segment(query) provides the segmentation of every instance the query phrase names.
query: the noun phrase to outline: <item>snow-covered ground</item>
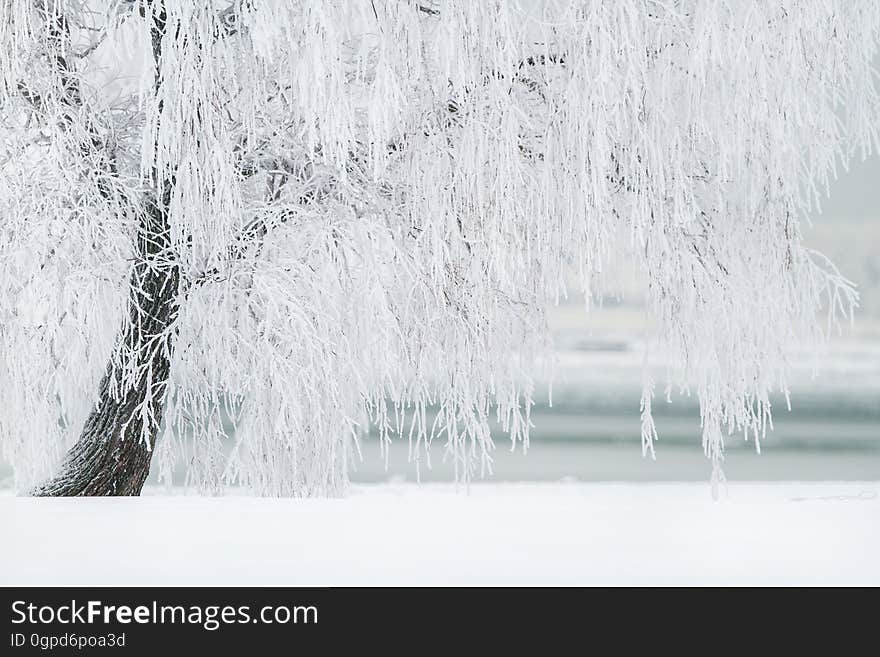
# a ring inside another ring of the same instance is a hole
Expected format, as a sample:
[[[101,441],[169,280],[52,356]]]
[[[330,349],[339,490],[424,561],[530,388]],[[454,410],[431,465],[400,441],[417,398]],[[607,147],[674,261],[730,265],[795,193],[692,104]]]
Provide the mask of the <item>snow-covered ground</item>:
[[[346,499],[284,500],[231,496],[216,498],[166,494],[155,489],[140,499],[31,499],[0,495],[0,584],[176,585],[219,584],[289,585],[556,584],[880,584],[880,482],[810,483],[732,483],[719,503],[711,502],[707,483],[589,484],[564,482],[551,484],[476,484],[466,493],[448,485],[381,484],[354,487]]]

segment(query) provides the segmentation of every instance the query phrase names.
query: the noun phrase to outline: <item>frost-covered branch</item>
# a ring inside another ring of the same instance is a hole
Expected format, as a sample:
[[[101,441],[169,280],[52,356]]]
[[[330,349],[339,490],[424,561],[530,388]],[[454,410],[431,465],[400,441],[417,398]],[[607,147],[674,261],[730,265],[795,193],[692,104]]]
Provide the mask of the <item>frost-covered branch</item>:
[[[770,391],[785,389],[792,346],[821,340],[858,302],[852,285],[802,243],[802,230],[840,166],[878,146],[880,107],[875,60],[880,32],[880,7],[870,0],[646,3],[642,0],[537,2],[403,1],[119,2],[10,0],[0,4],[0,199],[0,308],[3,362],[0,408],[0,436],[24,483],[45,475],[50,459],[81,432],[132,298],[149,321],[148,290],[126,275],[139,265],[156,280],[180,275],[179,309],[142,335],[145,354],[168,356],[167,434],[156,449],[160,467],[187,463],[189,481],[211,489],[237,482],[270,494],[337,493],[368,427],[376,428],[385,447],[393,434],[406,436],[417,469],[430,462],[432,442],[442,441],[462,480],[491,471],[494,421],[518,444],[527,444],[534,373],[552,360],[546,314],[573,270],[587,299],[600,294],[609,264],[628,257],[643,275],[657,330],[654,349],[669,357],[668,381],[645,375],[641,406],[642,448],[649,454],[662,427],[653,423],[654,390],[685,389],[700,397],[703,445],[720,482],[724,440],[732,433],[760,439],[770,427]],[[138,235],[149,207],[166,218],[147,263]],[[120,377],[136,384],[163,369],[143,367]],[[151,402],[140,405],[142,426],[154,423],[160,407]],[[68,33],[47,27],[46,15],[65,17]],[[222,438],[234,424],[236,446],[225,455]]]

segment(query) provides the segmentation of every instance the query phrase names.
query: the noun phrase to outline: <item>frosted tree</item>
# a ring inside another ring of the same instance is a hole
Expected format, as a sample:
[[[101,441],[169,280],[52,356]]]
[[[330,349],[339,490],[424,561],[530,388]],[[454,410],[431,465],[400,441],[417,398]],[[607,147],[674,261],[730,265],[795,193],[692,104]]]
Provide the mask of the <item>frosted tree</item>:
[[[770,426],[770,392],[785,390],[790,347],[822,339],[858,302],[854,289],[823,256],[802,246],[802,228],[840,167],[877,146],[880,103],[873,61],[880,38],[880,5],[874,0],[509,0],[432,2],[428,0],[0,0],[0,438],[20,490],[42,495],[127,495],[139,493],[152,462],[166,478],[176,464],[186,464],[188,483],[210,490],[236,483],[268,495],[339,494],[364,432],[374,426],[383,445],[400,433],[418,469],[442,448],[462,480],[492,471],[490,423],[498,421],[514,443],[528,444],[534,373],[553,361],[546,313],[565,291],[566,272],[575,271],[587,301],[601,295],[608,265],[628,257],[644,273],[659,340],[671,361],[665,388],[686,387],[700,397],[703,448],[719,481],[725,436],[736,434],[757,442]],[[646,374],[641,413],[643,448],[651,452],[656,434],[651,414],[655,382]],[[234,449],[226,454],[223,441],[234,427]]]

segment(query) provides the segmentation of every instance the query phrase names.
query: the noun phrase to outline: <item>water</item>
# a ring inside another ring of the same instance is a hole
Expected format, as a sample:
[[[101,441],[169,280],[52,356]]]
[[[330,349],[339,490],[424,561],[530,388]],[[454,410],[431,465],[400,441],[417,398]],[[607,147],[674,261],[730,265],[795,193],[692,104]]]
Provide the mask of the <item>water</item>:
[[[591,389],[586,386],[557,395],[555,406],[537,405],[532,414],[533,426],[528,454],[524,454],[521,445],[511,452],[509,441],[499,431],[494,437],[497,447],[494,457],[492,480],[501,481],[696,481],[709,480],[710,466],[701,450],[698,408],[694,399],[676,399],[671,405],[658,400],[654,415],[661,438],[655,445],[656,460],[642,456],[638,410],[639,396],[638,389]],[[732,480],[880,480],[880,396],[876,389],[800,390],[794,397],[792,411],[787,411],[781,398],[775,401],[774,429],[762,440],[760,455],[752,439],[746,443],[741,435],[730,436],[726,442],[724,473]],[[363,444],[364,459],[352,476],[355,482],[372,482],[393,479],[416,480],[414,465],[408,461],[408,450],[405,441],[392,445],[386,469],[377,442],[367,438]],[[439,440],[433,447],[433,469],[420,471],[421,481],[447,481],[453,479],[452,463],[443,463],[443,443]]]
[[[641,454],[638,388],[641,360],[638,348],[631,342],[613,341],[584,343],[562,354],[559,382],[554,387],[552,408],[541,385],[532,416],[531,446],[525,455],[520,444],[511,452],[509,440],[499,430],[493,434],[496,443],[491,472],[481,474],[491,481],[708,481],[711,469],[701,450],[698,403],[694,397],[675,395],[671,404],[662,399],[655,400],[654,413],[660,439],[656,446],[656,461]],[[775,429],[761,441],[762,453],[758,455],[753,441],[746,443],[740,435],[730,436],[726,445],[725,473],[730,480],[880,480],[880,342],[841,343],[821,359],[822,376],[814,379],[805,372],[796,376],[790,412],[782,396],[773,399]],[[455,477],[451,462],[445,462],[442,437],[433,444],[431,470],[423,462],[418,472],[409,458],[406,440],[394,441],[386,462],[375,437],[367,436],[362,443],[363,461],[356,463],[351,476],[354,482],[373,482],[393,480],[450,481]],[[0,485],[11,485],[11,468],[0,462]],[[177,471],[174,482],[183,482],[185,473]]]

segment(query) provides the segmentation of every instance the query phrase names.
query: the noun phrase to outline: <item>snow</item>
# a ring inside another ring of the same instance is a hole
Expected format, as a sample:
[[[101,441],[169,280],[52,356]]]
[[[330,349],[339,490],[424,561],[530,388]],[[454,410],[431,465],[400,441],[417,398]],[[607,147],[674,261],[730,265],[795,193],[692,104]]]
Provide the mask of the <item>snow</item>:
[[[752,584],[879,585],[880,577],[880,482],[812,483],[731,483],[721,501],[712,503],[706,483],[624,484],[561,482],[549,484],[476,484],[467,493],[450,485],[387,484],[355,486],[345,499],[268,499],[242,496],[200,497],[153,489],[142,498],[35,499],[1,495],[0,585],[385,585]]]

